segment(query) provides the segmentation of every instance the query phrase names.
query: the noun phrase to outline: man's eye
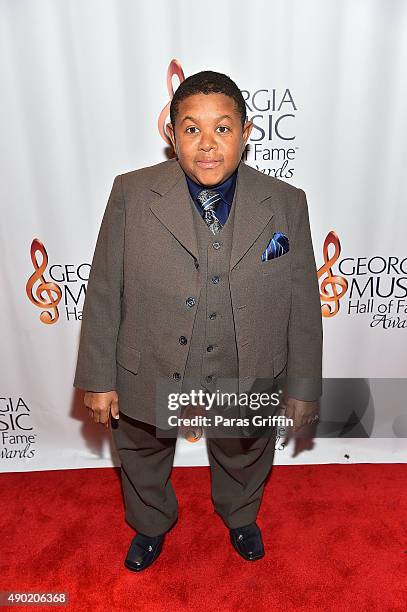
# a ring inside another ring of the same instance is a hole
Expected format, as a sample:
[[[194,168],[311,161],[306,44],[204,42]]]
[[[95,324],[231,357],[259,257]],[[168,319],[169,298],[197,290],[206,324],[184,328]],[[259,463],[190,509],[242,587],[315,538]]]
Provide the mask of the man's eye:
[[[187,132],[192,129],[192,130],[197,129],[195,126],[191,126],[187,128],[186,131]]]
[[[219,128],[223,128],[228,131],[229,131],[229,127],[225,126],[218,126]],[[225,133],[225,131],[221,132],[224,133]]]

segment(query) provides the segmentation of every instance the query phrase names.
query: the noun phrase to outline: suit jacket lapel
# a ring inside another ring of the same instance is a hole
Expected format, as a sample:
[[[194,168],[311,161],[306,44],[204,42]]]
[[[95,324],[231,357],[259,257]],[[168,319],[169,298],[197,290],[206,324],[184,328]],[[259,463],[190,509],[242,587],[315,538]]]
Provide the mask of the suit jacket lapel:
[[[273,206],[263,205],[272,195],[270,182],[240,160],[238,171],[235,202],[235,213],[230,265],[231,270],[244,255],[257,238],[274,214]],[[199,258],[189,191],[183,170],[176,159],[172,159],[167,162],[163,162],[161,171],[151,190],[156,194],[150,202],[150,208],[153,213],[195,259]]]
[[[150,208],[153,213],[185,248],[189,251],[194,258],[198,260],[198,248],[193,219],[193,212],[190,203],[190,196],[184,172],[175,158],[163,163],[163,169],[151,190],[160,196],[153,199],[150,203]]]
[[[271,182],[264,180],[263,176],[252,168],[248,167],[242,160],[239,165],[236,189],[234,226],[232,244],[230,263],[230,270],[235,266],[249,249],[272,217],[274,213],[273,202],[268,206],[263,202],[272,196]]]

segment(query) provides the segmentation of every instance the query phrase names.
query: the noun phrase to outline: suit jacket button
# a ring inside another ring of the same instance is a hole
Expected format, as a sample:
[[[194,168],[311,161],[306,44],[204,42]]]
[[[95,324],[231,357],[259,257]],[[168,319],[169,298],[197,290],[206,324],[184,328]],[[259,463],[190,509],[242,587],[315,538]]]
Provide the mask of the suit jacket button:
[[[178,372],[174,372],[172,376],[175,380],[179,380],[181,377],[180,373]]]
[[[187,343],[187,338],[184,336],[180,336],[179,339],[179,343],[183,345],[186,345]]]
[[[213,380],[213,376],[211,375],[207,375],[209,376],[206,376],[205,380],[207,383],[211,383]]]
[[[200,268],[199,267],[199,264],[197,260],[195,260],[194,263],[196,269]]]
[[[214,348],[213,345],[209,345],[207,348],[207,352],[212,352]]]
[[[195,305],[196,301],[194,297],[191,296],[186,299],[186,305],[191,308],[192,307]]]
[[[212,279],[211,279],[214,284],[219,283],[219,276],[213,276]]]

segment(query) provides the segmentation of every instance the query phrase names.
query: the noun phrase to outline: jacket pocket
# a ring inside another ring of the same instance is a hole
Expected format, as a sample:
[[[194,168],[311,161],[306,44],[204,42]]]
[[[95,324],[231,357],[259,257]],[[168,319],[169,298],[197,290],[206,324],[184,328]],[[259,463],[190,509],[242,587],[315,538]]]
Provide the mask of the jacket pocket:
[[[116,350],[116,360],[121,366],[137,375],[138,372],[141,355],[140,351],[119,341],[118,340]]]
[[[289,251],[275,258],[270,259],[260,263],[261,269],[264,274],[271,274],[279,268],[283,268],[290,265],[291,255],[291,251]]]

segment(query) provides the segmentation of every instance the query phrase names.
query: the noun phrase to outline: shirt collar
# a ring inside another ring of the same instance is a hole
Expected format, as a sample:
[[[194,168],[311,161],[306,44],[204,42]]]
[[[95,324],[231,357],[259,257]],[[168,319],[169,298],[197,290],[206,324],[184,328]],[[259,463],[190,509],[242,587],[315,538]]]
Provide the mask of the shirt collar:
[[[230,208],[232,204],[236,183],[238,168],[238,166],[231,176],[223,182],[217,185],[208,187],[208,189],[214,189],[219,192],[222,198],[227,204]],[[196,202],[196,197],[201,190],[206,188],[205,186],[198,184],[194,181],[184,172],[187,182],[190,193],[192,198]]]

